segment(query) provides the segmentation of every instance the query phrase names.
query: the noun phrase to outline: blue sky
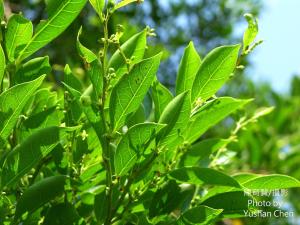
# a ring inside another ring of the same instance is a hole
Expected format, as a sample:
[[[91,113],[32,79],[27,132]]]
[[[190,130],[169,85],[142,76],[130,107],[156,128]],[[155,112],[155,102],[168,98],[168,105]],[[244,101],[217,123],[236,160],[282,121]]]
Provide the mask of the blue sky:
[[[260,32],[258,38],[264,40],[264,43],[255,50],[251,57],[251,61],[253,62],[253,67],[248,72],[249,76],[258,82],[265,81],[269,82],[275,90],[284,93],[286,93],[289,89],[291,77],[295,74],[300,75],[300,12],[299,14],[300,6],[300,0],[265,0],[265,9],[263,10],[259,19],[259,24]]]

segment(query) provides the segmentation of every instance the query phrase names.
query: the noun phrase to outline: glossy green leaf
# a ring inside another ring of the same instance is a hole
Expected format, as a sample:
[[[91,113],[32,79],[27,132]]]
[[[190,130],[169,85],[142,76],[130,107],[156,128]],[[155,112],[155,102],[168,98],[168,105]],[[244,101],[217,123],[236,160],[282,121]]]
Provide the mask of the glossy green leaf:
[[[5,35],[5,43],[8,60],[11,62],[14,61],[20,51],[27,45],[30,40],[32,36],[33,31],[33,27],[31,21],[25,18],[21,15],[14,15],[10,17],[7,25],[7,29]]]
[[[236,66],[237,61],[240,48],[240,45],[233,45],[231,46],[225,46],[219,47],[211,51],[203,60],[193,83],[191,97],[192,95],[192,102],[199,101],[205,101],[209,98],[213,96],[223,85],[232,74]]]
[[[240,174],[236,176],[235,175],[235,179],[240,182],[240,184],[244,187],[248,189],[268,189],[266,190],[284,189],[300,187],[300,181],[292,177],[286,175],[276,174],[267,175],[251,174]]]
[[[81,44],[80,40],[80,36],[82,33],[82,27],[80,27],[80,30],[78,32],[76,45],[77,47],[77,51],[78,51],[80,56],[84,59],[85,62],[90,63],[96,60],[97,60],[97,56],[90,50],[83,45]]]
[[[165,125],[153,123],[141,123],[143,124],[138,124],[130,128],[126,134],[122,138],[119,144],[118,144],[114,158],[115,172],[119,177],[127,173],[135,164],[138,158],[142,156],[143,153],[149,145],[151,140],[155,138],[157,134]]]
[[[5,71],[5,67],[6,63],[4,51],[3,50],[1,44],[0,45],[0,87],[1,87]]]
[[[162,146],[173,147],[175,141],[177,145],[183,141],[183,135],[187,125],[187,121],[189,120],[191,108],[190,97],[190,92],[187,91],[177,96],[167,105],[162,114],[158,122],[162,124],[168,124],[162,131],[160,138],[160,145]]]
[[[30,41],[29,41],[21,52],[19,57],[21,60],[26,58],[34,53],[43,47],[54,39],[62,33],[73,21],[78,15],[88,0],[65,0],[59,1],[53,0],[49,0],[47,10],[48,8],[48,14],[49,18],[45,21],[41,21],[36,29],[34,34]]]
[[[213,224],[213,223],[219,216],[222,212],[224,210],[220,209],[215,209],[205,206],[200,206],[202,205],[195,207],[188,210],[181,215],[177,222],[178,225],[208,225]]]
[[[144,60],[134,66],[130,73],[126,74],[121,78],[112,91],[109,108],[110,110],[110,119],[114,130],[118,130],[124,123],[126,118],[129,114],[134,112],[138,109],[144,98],[153,81],[158,69],[160,62],[161,54]]]
[[[245,32],[244,31],[243,42],[243,53],[247,53],[246,52],[249,48],[251,44],[252,44],[256,37],[258,32],[258,24],[257,20],[252,16],[254,15],[249,14],[245,14],[244,16],[246,19],[248,23],[248,26]]]
[[[94,60],[89,66],[88,73],[90,79],[93,85],[93,91],[95,92],[97,99],[100,97],[101,97],[103,89],[103,79],[102,66],[101,66],[99,61],[98,60]]]
[[[185,91],[190,90],[192,89],[193,83],[196,75],[198,71],[201,64],[201,59],[194,46],[193,42],[190,42],[188,46],[185,49],[184,54],[181,60],[177,76],[176,85],[176,93],[177,95]]]
[[[56,145],[63,141],[67,134],[67,132],[77,128],[70,128],[50,127],[47,128],[41,129],[35,132],[27,138],[24,142],[19,145],[8,154],[3,165],[1,173],[1,187],[10,186],[17,182],[20,178],[30,171],[33,168],[46,156],[54,149]]]
[[[13,128],[18,120],[23,108],[29,99],[37,89],[42,83],[45,77],[46,76],[41,76],[35,80],[30,82],[20,84],[13,87],[4,92],[0,96],[0,147],[2,143],[3,144],[10,134]]]
[[[173,96],[171,92],[164,86],[158,81],[155,81],[152,86],[152,98],[154,103],[155,109],[154,107],[155,113],[155,120],[158,121],[163,111],[173,98]]]
[[[45,57],[41,57],[35,58],[21,65],[22,66],[18,69],[14,78],[14,81],[17,83],[21,83],[30,81],[36,79],[41,76],[45,74],[49,74],[51,70],[51,66],[49,62],[49,57],[47,56]]]
[[[148,31],[144,30],[141,32],[136,34],[129,39],[121,46],[121,50],[126,57],[128,59],[132,59],[131,65],[133,65],[137,63],[143,59],[146,47],[147,37],[147,32]],[[112,56],[108,64],[108,68],[112,68],[115,70],[116,76],[116,80],[120,79],[121,76],[128,72],[127,66],[124,58],[120,52],[120,50],[117,50]]]
[[[68,225],[74,225],[75,221],[76,223],[80,217],[75,208],[72,204],[68,203],[60,203],[60,204],[52,206],[47,212],[46,216],[45,216],[43,225],[63,225],[61,224]]]
[[[170,172],[170,176],[178,181],[185,183],[188,183],[198,185],[214,185],[223,186],[240,187],[239,183],[233,178],[223,173],[213,169],[208,168],[192,167],[184,167],[182,168],[176,169]]]
[[[105,5],[105,0],[89,0],[90,4],[92,5],[94,9],[100,17],[102,16],[102,12]]]
[[[195,141],[204,133],[211,127],[215,125],[219,122],[238,109],[242,107],[246,104],[250,102],[250,100],[244,100],[236,99],[229,97],[222,97],[208,103],[202,107],[191,117],[185,136],[186,140],[191,143]]]
[[[80,81],[77,77],[75,77],[69,65],[67,63],[64,69],[64,83],[76,90],[80,92],[82,91],[82,85]]]
[[[60,176],[54,176],[43,179],[29,187],[23,194],[18,201],[16,207],[15,219],[17,219],[22,216],[23,213],[27,212],[31,213],[40,207],[57,197],[63,194],[64,190],[64,186],[66,181],[67,176],[58,175]]]
[[[114,9],[116,10],[120,8],[124,7],[130,4],[135,2],[139,2],[141,0],[122,0],[117,4],[115,5]]]

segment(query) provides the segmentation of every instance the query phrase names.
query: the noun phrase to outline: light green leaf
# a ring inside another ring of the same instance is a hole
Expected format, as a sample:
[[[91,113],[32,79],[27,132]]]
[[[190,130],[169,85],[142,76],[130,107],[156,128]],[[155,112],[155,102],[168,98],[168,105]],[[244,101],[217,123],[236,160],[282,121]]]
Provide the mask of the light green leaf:
[[[4,51],[3,50],[1,44],[0,45],[0,87],[1,87],[5,71],[5,67],[6,63]]]
[[[1,173],[1,187],[10,186],[14,184],[23,176],[27,173],[39,163],[41,159],[48,155],[55,147],[58,144],[63,141],[66,136],[68,131],[76,130],[76,128],[69,128],[51,127],[38,130],[28,137],[24,142],[19,145],[12,151],[8,154],[3,165]]]
[[[48,12],[49,18],[45,21],[41,21],[36,30],[32,38],[31,39],[20,53],[19,57],[21,61],[34,53],[43,47],[54,39],[62,33],[73,21],[78,15],[88,0],[61,0],[63,1],[50,0],[48,4]]]
[[[159,142],[161,146],[166,146],[170,148],[174,145],[180,144],[183,140],[183,135],[187,125],[187,121],[189,120],[191,108],[190,99],[190,92],[189,91],[182,93],[174,98],[166,107],[163,112],[160,118],[158,123],[167,124],[167,125],[162,131]]]
[[[231,46],[222,46],[214,49],[206,56],[202,62],[198,72],[195,78],[192,89],[192,102],[199,101],[205,101],[216,93],[233,73],[236,66],[237,61],[240,47],[240,45],[233,45]]]
[[[170,172],[170,176],[178,181],[185,183],[193,184],[198,185],[212,185],[225,186],[236,187],[240,187],[240,184],[233,178],[223,173],[213,169],[208,168],[192,167],[185,167],[177,169],[176,169]]]
[[[18,201],[16,207],[15,219],[19,218],[26,212],[32,213],[40,207],[57,197],[63,194],[64,190],[64,186],[66,182],[66,176],[58,175],[59,176],[54,176],[43,179],[29,187],[23,194]]]
[[[250,46],[252,44],[256,37],[258,32],[258,24],[257,19],[254,18],[253,15],[249,14],[245,14],[244,16],[246,19],[248,23],[248,26],[245,32],[244,31],[243,42],[243,53],[246,53]]]
[[[90,50],[81,44],[80,40],[80,36],[82,33],[82,28],[81,26],[79,32],[78,30],[77,40],[76,44],[79,55],[83,58],[85,62],[90,63],[96,60],[97,60],[97,56]]]
[[[114,9],[116,10],[120,8],[125,7],[125,6],[135,2],[139,3],[143,1],[144,0],[122,0],[117,4],[115,5]]]
[[[144,60],[134,66],[130,73],[124,75],[119,81],[113,89],[111,96],[109,110],[110,108],[110,119],[114,130],[118,130],[124,123],[126,118],[129,114],[134,112],[138,109],[144,98],[153,81],[158,69],[160,63],[161,53],[155,56]]]
[[[20,84],[13,87],[4,92],[0,96],[0,146],[3,144],[10,134],[15,125],[18,120],[23,108],[27,102],[33,94],[42,83],[45,77],[46,76],[41,76],[35,80],[30,82]]]
[[[292,177],[286,175],[276,174],[268,175],[248,174],[240,174],[233,177],[244,187],[248,189],[269,189],[267,190],[284,189],[300,187],[300,181]]]
[[[27,45],[30,40],[32,36],[33,31],[33,27],[31,21],[25,18],[21,15],[14,15],[9,18],[5,35],[5,42],[7,55],[9,62],[13,62],[18,55],[18,53]]]
[[[191,118],[187,129],[185,135],[186,140],[191,143],[195,141],[204,133],[210,128],[222,120],[235,111],[251,101],[252,100],[244,100],[236,99],[229,97],[222,97],[208,103],[202,107],[201,107],[199,111],[194,114]]]
[[[131,66],[139,62],[143,59],[146,47],[147,37],[147,33],[146,29],[141,32],[136,34],[126,41],[121,47],[121,51],[123,52],[127,59],[132,59],[131,64]],[[108,68],[112,68],[115,70],[116,76],[115,83],[122,76],[126,73],[128,72],[127,66],[125,60],[120,52],[120,50],[117,50],[112,56],[108,64]]]
[[[102,94],[103,88],[103,78],[102,67],[99,61],[98,60],[94,60],[89,66],[88,70],[88,74],[91,81],[93,85],[93,89],[96,95],[97,99],[98,100]]]
[[[152,98],[154,103],[155,109],[154,107],[155,113],[155,120],[158,121],[162,113],[165,108],[173,98],[173,96],[171,92],[164,86],[158,81],[155,81],[152,86]]]
[[[121,176],[125,174],[133,167],[137,160],[143,153],[149,145],[151,140],[155,138],[157,134],[165,125],[153,123],[141,123],[143,124],[138,124],[130,128],[126,134],[122,138],[120,142],[117,147],[116,152],[114,157],[115,171],[118,176]]]
[[[195,48],[193,42],[190,42],[188,46],[185,49],[184,54],[181,60],[177,76],[176,85],[176,93],[177,95],[185,91],[190,90],[192,89],[193,83],[196,75],[198,71],[201,64],[201,60],[200,57]]]
[[[102,15],[102,11],[105,5],[105,0],[89,0],[90,4],[92,5],[94,9],[101,18]]]
[[[42,75],[47,74],[49,74],[51,70],[51,66],[49,62],[49,57],[47,56],[45,57],[41,57],[35,58],[21,65],[22,66],[18,69],[14,78],[14,81],[17,83],[21,83],[30,81],[36,79]]]
[[[222,212],[224,210],[220,209],[215,209],[205,206],[200,206],[202,205],[195,207],[188,210],[181,215],[177,222],[178,225],[209,225],[214,223],[214,222],[219,216]]]

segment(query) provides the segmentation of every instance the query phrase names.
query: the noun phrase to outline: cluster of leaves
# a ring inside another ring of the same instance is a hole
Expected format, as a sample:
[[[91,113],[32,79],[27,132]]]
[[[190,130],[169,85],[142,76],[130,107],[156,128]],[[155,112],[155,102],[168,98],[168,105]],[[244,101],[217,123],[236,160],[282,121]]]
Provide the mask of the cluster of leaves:
[[[84,65],[86,77],[78,77],[69,65],[65,65],[63,81],[59,84],[45,79],[51,68],[48,56],[25,60],[58,36],[69,26],[86,4],[87,0],[47,0],[48,19],[39,23],[34,30],[31,21],[18,14],[12,15],[6,22],[2,0],[0,7],[1,27],[0,70],[1,91],[0,98],[0,188],[2,193],[0,204],[0,224],[185,224],[210,224],[218,220],[245,216],[244,210],[258,210],[249,207],[248,200],[255,197],[245,193],[245,189],[272,189],[299,187],[300,182],[294,178],[283,175],[262,175],[245,173],[233,175],[220,172],[227,145],[237,140],[238,131],[273,110],[269,108],[260,109],[252,115],[241,117],[227,139],[216,138],[197,141],[207,130],[234,112],[245,107],[251,100],[214,96],[217,92],[233,74],[239,63],[241,57],[252,51],[257,44],[253,42],[257,32],[257,23],[251,15],[247,15],[249,26],[244,35],[243,48],[240,44],[217,47],[201,59],[192,42],[186,47],[178,69],[175,96],[156,79],[161,57],[161,53],[145,59],[148,37],[154,36],[154,30],[148,27],[123,43],[119,43],[124,31],[120,25],[115,34],[108,33],[108,22],[114,11],[139,0],[126,0],[117,2],[100,0],[89,0],[102,22],[104,37],[100,38],[101,46],[97,54],[85,47],[80,40],[82,29],[78,32],[76,47]]]

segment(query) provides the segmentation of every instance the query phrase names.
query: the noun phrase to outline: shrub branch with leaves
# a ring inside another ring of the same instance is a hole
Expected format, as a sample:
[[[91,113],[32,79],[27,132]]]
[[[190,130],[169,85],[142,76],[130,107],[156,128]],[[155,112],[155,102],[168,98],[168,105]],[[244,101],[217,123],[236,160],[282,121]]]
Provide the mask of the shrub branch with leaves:
[[[268,108],[260,109],[252,115],[242,116],[227,139],[202,139],[202,135],[210,128],[231,114],[245,107],[252,100],[214,96],[233,74],[236,68],[240,68],[240,58],[251,52],[261,41],[254,42],[258,31],[257,22],[250,14],[246,15],[249,26],[244,34],[243,45],[222,46],[213,50],[202,59],[197,52],[192,41],[185,49],[178,71],[175,97],[156,77],[163,53],[144,59],[147,48],[147,38],[155,35],[155,30],[148,27],[121,44],[120,39],[125,31],[120,24],[116,33],[110,34],[108,27],[110,17],[118,9],[141,1],[126,0],[117,2],[100,0],[89,0],[102,24],[104,37],[99,37],[101,46],[97,54],[87,48],[79,41],[85,27],[79,29],[77,40],[77,49],[85,69],[86,78],[79,78],[69,65],[65,66],[62,83],[53,82],[45,77],[51,70],[48,56],[27,59],[63,32],[77,16],[86,4],[86,0],[47,0],[48,19],[39,23],[34,30],[31,21],[17,13],[5,19],[3,2],[0,1],[1,32],[0,63],[0,157],[1,179],[0,224],[179,224],[211,224],[224,218],[244,217],[244,210],[256,211],[247,202],[255,197],[245,193],[245,189],[277,189],[299,187],[300,181],[285,175],[264,175],[245,173],[233,175],[222,172],[225,157],[229,161],[227,146],[237,140],[238,132],[272,110]]]

